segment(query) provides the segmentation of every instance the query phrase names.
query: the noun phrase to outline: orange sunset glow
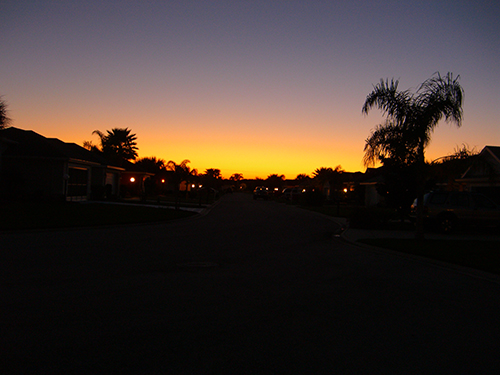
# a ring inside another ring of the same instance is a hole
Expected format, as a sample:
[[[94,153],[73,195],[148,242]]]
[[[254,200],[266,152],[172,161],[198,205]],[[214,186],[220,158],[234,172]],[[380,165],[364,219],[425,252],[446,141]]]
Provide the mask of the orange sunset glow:
[[[500,83],[498,7],[484,1],[473,3],[430,2],[426,7],[407,1],[377,3],[368,1],[350,4],[331,2],[163,2],[102,4],[98,2],[25,2],[7,2],[1,14],[4,46],[0,67],[0,94],[7,103],[13,126],[81,145],[85,139],[98,142],[93,130],[104,131],[115,127],[131,129],[137,136],[139,157],[155,157],[178,162],[189,158],[191,167],[201,172],[209,168],[220,169],[224,178],[240,172],[246,178],[265,178],[272,173],[283,174],[290,180],[302,173],[311,175],[316,168],[341,166],[346,171],[365,171],[362,161],[364,142],[373,127],[383,120],[376,110],[365,116],[360,113],[366,96],[382,78],[398,78],[402,89],[414,89],[436,71],[452,72],[460,76],[465,93],[463,126],[459,129],[443,122],[436,130],[426,153],[427,159],[432,160],[450,153],[463,143],[481,150],[487,144],[500,144],[500,105],[497,91]]]

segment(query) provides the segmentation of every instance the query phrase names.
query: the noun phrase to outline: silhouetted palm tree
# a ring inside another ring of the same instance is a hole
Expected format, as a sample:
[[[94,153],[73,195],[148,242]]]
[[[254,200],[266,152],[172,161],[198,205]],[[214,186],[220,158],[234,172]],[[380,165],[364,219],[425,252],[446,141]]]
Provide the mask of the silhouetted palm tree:
[[[329,197],[335,197],[335,195],[339,193],[337,192],[342,189],[342,174],[344,171],[340,164],[334,168],[329,167],[325,167],[317,168],[313,173],[313,180],[315,185]],[[330,192],[326,194],[328,187],[329,185]]]
[[[240,173],[234,173],[234,174],[230,176],[229,180],[235,183],[235,187],[238,191],[240,188],[240,181],[243,180],[243,175]]]
[[[123,160],[129,161],[131,160],[135,160],[138,155],[137,151],[138,149],[136,142],[137,138],[136,134],[130,134],[131,130],[127,128],[113,128],[105,134],[98,130],[94,130],[93,134],[97,134],[100,139],[101,145],[100,149],[104,155],[116,161],[121,164]],[[90,146],[92,146],[90,142]]]
[[[134,164],[140,166],[144,171],[152,173],[158,173],[166,168],[166,164],[165,160],[154,157],[144,157],[136,160]]]
[[[317,168],[313,173],[313,178],[315,181],[317,185],[322,186],[329,182],[332,177],[333,172],[334,173],[332,168],[330,167],[320,167],[322,168]]]
[[[298,174],[295,179],[295,182],[300,185],[303,185],[308,183],[311,179],[307,174]]]
[[[270,174],[266,179],[267,186],[272,189],[277,189],[281,191],[283,184],[285,180],[285,176],[282,174],[283,175],[274,174]]]
[[[383,165],[385,161],[390,160],[395,164],[408,165],[414,163],[417,159],[418,137],[409,137],[402,127],[398,126],[392,122],[387,122],[383,125],[379,125],[375,127],[370,136],[365,142],[364,152],[365,152],[363,160],[365,166],[372,166],[380,161]]]
[[[452,72],[443,77],[438,72],[419,87],[415,94],[408,91],[398,91],[398,80],[384,81],[382,80],[366,98],[362,111],[365,115],[374,107],[380,109],[386,117],[386,123],[378,126],[367,141],[365,148],[365,162],[376,159],[381,160],[388,156],[397,156],[414,160],[419,167],[418,199],[416,239],[423,238],[423,203],[424,183],[423,174],[425,163],[424,151],[435,128],[442,119],[460,126],[463,114],[462,106],[463,96],[463,90],[458,81],[459,77],[454,78]],[[396,149],[402,145],[406,148],[406,152]]]
[[[178,208],[178,196],[180,185],[184,180],[186,183],[186,196],[188,192],[187,187],[189,183],[193,181],[193,180],[198,174],[196,169],[191,169],[188,165],[191,161],[186,159],[179,164],[178,164],[171,160],[166,164],[166,170],[170,171],[172,172],[172,176],[171,180],[175,186],[176,202],[176,208]]]
[[[90,141],[85,141],[87,140],[83,141],[83,148],[84,148],[90,151],[100,153],[102,152],[99,146],[92,143],[94,142]]]
[[[221,184],[221,180],[222,178],[220,169],[214,168],[208,168],[210,169],[206,169],[204,173],[200,176],[203,184],[204,186],[209,187],[216,189],[219,189]]]
[[[317,168],[313,173],[313,177],[316,181],[317,182],[321,184],[325,184],[332,181],[332,179],[336,179],[336,176],[342,173],[343,171],[342,167],[339,165],[333,169],[330,167],[325,167]]]

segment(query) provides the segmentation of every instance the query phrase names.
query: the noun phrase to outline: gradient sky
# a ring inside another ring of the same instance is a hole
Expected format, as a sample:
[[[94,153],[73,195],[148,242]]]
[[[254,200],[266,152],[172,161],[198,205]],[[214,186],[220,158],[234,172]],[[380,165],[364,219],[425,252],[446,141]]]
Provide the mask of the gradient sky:
[[[366,116],[360,113],[367,94],[381,78],[398,78],[402,89],[415,88],[435,72],[459,74],[465,93],[463,126],[459,129],[444,122],[436,129],[426,155],[429,160],[448,154],[465,143],[480,150],[486,145],[500,145],[500,3],[488,0],[468,1],[270,1],[44,1],[2,0],[0,9],[0,94],[7,103],[14,126],[68,142],[98,141],[91,131],[127,127],[137,134],[140,157],[153,156],[178,162],[187,159],[201,172],[208,168],[219,168],[225,178],[240,172],[245,178],[264,177],[275,172],[294,179],[298,173],[311,174],[316,168],[341,166],[348,171],[365,171],[362,162],[364,142],[373,127],[383,120],[376,109]]]

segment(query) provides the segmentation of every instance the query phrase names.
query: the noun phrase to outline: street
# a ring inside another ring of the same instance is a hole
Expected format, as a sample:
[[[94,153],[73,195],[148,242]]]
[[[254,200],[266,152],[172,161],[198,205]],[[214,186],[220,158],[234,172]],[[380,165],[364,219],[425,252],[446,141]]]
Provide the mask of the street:
[[[449,374],[496,373],[500,370],[499,339],[500,285],[448,269],[382,252],[371,252],[333,237],[338,225],[326,217],[299,208],[270,201],[253,201],[251,195],[232,194],[226,196],[205,215],[162,224],[11,233],[0,233],[1,299],[0,309],[2,373],[36,373],[253,374],[288,374],[377,373],[390,374],[445,373]]]

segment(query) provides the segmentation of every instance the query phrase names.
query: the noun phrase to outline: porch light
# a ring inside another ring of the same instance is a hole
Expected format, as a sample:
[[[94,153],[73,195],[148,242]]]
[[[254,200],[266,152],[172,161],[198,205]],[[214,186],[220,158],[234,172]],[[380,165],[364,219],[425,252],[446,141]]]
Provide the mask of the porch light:
[[[135,178],[133,177],[131,177],[130,179],[130,183],[131,181],[132,183],[135,182]]]

